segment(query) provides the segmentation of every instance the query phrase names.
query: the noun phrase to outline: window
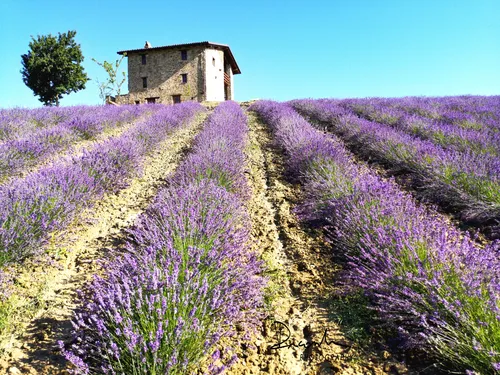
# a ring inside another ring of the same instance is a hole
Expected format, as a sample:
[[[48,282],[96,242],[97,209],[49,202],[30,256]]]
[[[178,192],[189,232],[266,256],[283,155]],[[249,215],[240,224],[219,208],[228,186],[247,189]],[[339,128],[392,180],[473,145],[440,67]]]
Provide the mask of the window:
[[[146,65],[147,58],[146,57],[147,55],[146,54],[142,54],[141,57],[141,59],[142,65]]]
[[[214,57],[212,59],[212,64],[215,68],[216,62],[216,61]]]
[[[136,105],[139,105],[140,103],[139,99],[138,101],[137,99],[135,102]]]
[[[143,84],[143,88],[147,88],[147,77],[142,77]]]
[[[187,60],[187,50],[181,50],[181,60]]]
[[[150,104],[155,104],[156,102],[157,97],[156,99],[156,97],[152,97],[150,98],[146,98],[147,103]]]
[[[181,95],[172,95],[173,103],[176,104],[181,103]]]
[[[187,73],[183,73],[185,74],[181,74],[182,82],[183,84],[187,83],[188,79],[187,81]]]

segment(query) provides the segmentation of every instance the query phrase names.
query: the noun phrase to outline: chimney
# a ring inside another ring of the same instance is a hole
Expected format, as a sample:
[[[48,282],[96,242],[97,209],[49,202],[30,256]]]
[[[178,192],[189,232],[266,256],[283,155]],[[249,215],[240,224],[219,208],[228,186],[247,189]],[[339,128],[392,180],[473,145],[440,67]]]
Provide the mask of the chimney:
[[[145,44],[144,48],[151,48],[151,45],[149,41],[146,41]]]

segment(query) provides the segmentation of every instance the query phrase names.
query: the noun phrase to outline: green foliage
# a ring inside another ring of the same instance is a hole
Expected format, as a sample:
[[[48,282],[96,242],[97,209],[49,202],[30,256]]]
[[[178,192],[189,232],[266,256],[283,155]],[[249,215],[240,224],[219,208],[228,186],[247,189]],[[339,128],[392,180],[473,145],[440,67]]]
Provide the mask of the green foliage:
[[[463,121],[458,123],[458,125],[465,129],[482,130],[483,128],[482,124],[479,124],[481,123],[465,120]]]
[[[118,74],[120,66],[126,54],[125,52],[120,59],[115,61],[114,65],[106,60],[102,63],[93,58],[91,59],[104,69],[107,75],[107,79],[103,82],[99,82],[97,79],[98,86],[100,93],[100,97],[103,101],[103,104],[106,103],[107,98],[112,96],[116,97],[120,96],[121,88],[126,79],[126,73],[122,70],[121,74],[124,78],[119,78],[120,74]]]
[[[234,181],[232,177],[229,173],[219,166],[211,166],[197,172],[195,176],[195,181],[200,182],[207,180],[211,180],[219,186],[222,187],[231,192],[235,192]]]
[[[439,178],[447,184],[455,185],[466,192],[479,200],[486,201],[498,206],[500,203],[500,185],[495,181],[490,181],[487,177],[475,175],[474,173],[459,172],[452,166],[445,166],[443,173]]]
[[[329,300],[329,314],[331,319],[339,325],[344,336],[348,339],[362,346],[368,345],[374,337],[375,330],[372,328],[377,325],[375,312],[367,307],[369,304],[368,298],[360,292],[356,292],[352,294],[344,296],[332,296]]]
[[[33,91],[35,96],[39,96],[39,100],[48,106],[59,105],[59,101],[63,95],[78,91],[85,88],[85,83],[89,80],[81,64],[84,59],[80,46],[74,39],[77,31],[69,31],[66,33],[59,33],[57,37],[51,35],[34,37],[29,44],[30,49],[28,53],[21,56],[23,68],[21,71],[24,83]]]

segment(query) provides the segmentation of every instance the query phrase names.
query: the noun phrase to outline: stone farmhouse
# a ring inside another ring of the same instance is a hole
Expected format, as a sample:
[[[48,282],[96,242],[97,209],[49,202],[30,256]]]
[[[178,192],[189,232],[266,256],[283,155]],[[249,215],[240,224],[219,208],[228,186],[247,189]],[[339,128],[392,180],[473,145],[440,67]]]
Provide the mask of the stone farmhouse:
[[[200,102],[205,101],[217,101],[232,100],[234,96],[233,76],[241,72],[229,46],[205,41],[202,42],[153,47],[147,41],[143,49],[127,50],[116,52],[121,55],[126,54],[128,62],[128,87],[129,93],[118,97],[114,101],[118,104],[160,103],[169,104],[192,100]]]

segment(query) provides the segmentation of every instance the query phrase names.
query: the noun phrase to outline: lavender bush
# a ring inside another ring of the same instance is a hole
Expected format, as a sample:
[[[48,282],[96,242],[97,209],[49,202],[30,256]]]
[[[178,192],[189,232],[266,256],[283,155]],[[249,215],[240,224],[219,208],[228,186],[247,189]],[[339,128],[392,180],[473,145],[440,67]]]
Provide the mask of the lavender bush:
[[[86,107],[82,106],[74,107],[62,107],[52,108],[46,107],[34,109],[12,108],[14,109],[0,109],[0,141],[11,140],[42,128],[49,128],[56,125],[62,121],[69,119],[73,116],[77,116],[84,112]]]
[[[235,124],[246,124],[246,117],[235,103],[230,107],[226,104],[208,119],[203,132],[196,139],[193,151],[181,168],[175,179],[179,184],[188,184],[194,181],[201,181],[207,179],[213,180],[220,186],[239,194],[243,197],[248,197],[249,192],[245,176],[242,172],[245,158],[243,151],[247,130],[241,125],[236,127]]]
[[[235,102],[225,102],[218,106],[205,124],[205,129],[196,138],[192,154],[180,165],[169,186],[159,192],[154,202],[141,217],[137,227],[131,231],[132,238],[127,247],[127,253],[106,265],[107,272],[91,284],[81,312],[74,319],[75,339],[70,348],[64,350],[66,357],[75,367],[75,373],[93,374],[110,373],[184,374],[195,371],[204,356],[209,373],[219,373],[236,360],[230,346],[221,351],[214,348],[222,338],[235,335],[237,326],[250,331],[257,325],[257,309],[262,303],[262,278],[257,275],[261,272],[257,255],[249,251],[249,224],[242,200],[247,194],[248,187],[244,182],[244,160],[242,155],[247,129],[245,117]],[[218,166],[206,174],[200,166]],[[210,158],[208,165],[200,155]]]
[[[26,257],[42,251],[44,242],[50,233],[66,226],[82,208],[87,206],[104,193],[115,191],[127,185],[129,178],[140,173],[140,168],[144,156],[161,142],[171,130],[183,124],[202,108],[199,104],[187,103],[180,106],[163,107],[148,119],[138,123],[128,131],[117,138],[108,140],[92,150],[84,152],[82,156],[50,166],[0,189],[0,266],[13,261],[21,261]]]
[[[356,99],[342,100],[338,102],[339,105],[353,112],[357,115],[372,121],[387,124],[405,132],[419,137],[423,139],[427,139],[443,147],[457,150],[462,152],[487,153],[497,157],[500,156],[500,132],[494,132],[484,128],[477,129],[460,126],[452,122],[447,122],[444,117],[437,120],[413,113],[409,113],[402,108],[395,107],[397,99],[388,99],[373,98],[369,99]]]
[[[424,197],[448,207],[453,211],[458,212],[459,218],[468,224],[482,226],[493,226],[489,233],[492,239],[498,237],[498,219],[500,215],[500,159],[487,154],[478,154],[446,150],[429,141],[422,140],[382,124],[362,119],[346,112],[344,108],[329,100],[301,100],[292,104],[302,112],[328,125],[350,145],[367,158],[378,160],[390,167],[393,173],[406,173],[412,177],[412,182]]]
[[[345,286],[360,289],[370,298],[372,305],[389,329],[399,333],[408,346],[427,350],[432,357],[465,370],[474,370],[483,373],[494,373],[500,366],[500,263],[498,242],[481,247],[432,209],[420,206],[391,180],[383,180],[365,166],[356,162],[337,138],[316,131],[288,105],[264,101],[255,103],[252,107],[273,129],[277,143],[283,147],[289,156],[291,170],[301,176],[308,198],[302,209],[303,218],[321,219],[329,226],[335,250],[343,253],[346,259]]]
[[[432,119],[442,121],[467,129],[485,130],[493,132],[500,132],[500,96],[459,96],[455,97],[409,97],[398,99],[391,99],[389,105],[395,108],[399,108],[409,113],[416,114]]]
[[[106,106],[104,107],[84,107],[85,111],[81,109],[77,111],[78,117],[74,116],[53,126],[45,127],[0,144],[0,181],[14,175],[21,170],[38,164],[48,159],[55,154],[64,150],[80,140],[92,139],[105,130],[117,127],[136,118],[144,112],[152,110],[151,106]]]
[[[34,134],[51,128],[60,125],[71,128],[73,127],[78,128],[83,125],[82,129],[84,132],[86,127],[93,127],[96,120],[101,119],[100,123],[104,122],[103,126],[109,126],[116,121],[121,122],[129,121],[143,113],[153,111],[160,106],[149,105],[148,104],[139,106],[132,105],[120,106],[83,106],[61,107],[46,107],[34,109],[12,108],[14,109],[0,109],[0,142],[19,139],[24,137],[29,134]],[[110,120],[110,124],[105,123]]]

